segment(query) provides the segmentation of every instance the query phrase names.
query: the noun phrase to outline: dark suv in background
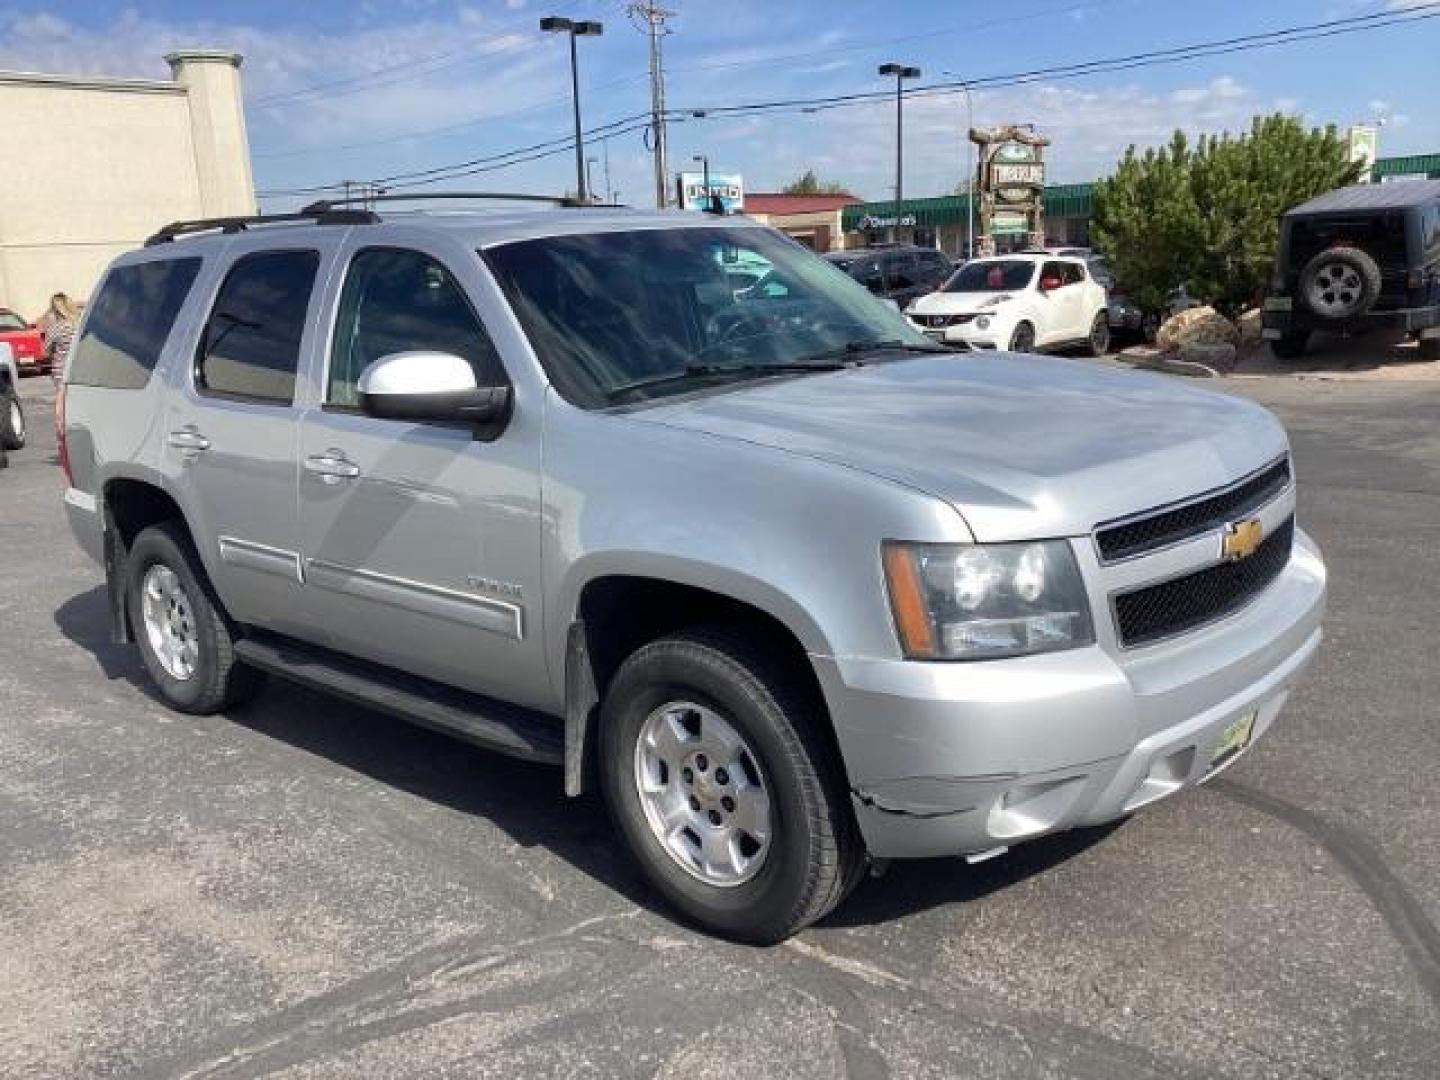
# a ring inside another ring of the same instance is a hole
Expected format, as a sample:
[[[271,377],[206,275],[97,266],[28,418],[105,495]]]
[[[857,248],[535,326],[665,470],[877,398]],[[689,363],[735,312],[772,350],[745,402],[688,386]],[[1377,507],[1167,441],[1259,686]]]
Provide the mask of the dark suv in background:
[[[951,260],[938,250],[907,245],[870,248],[833,252],[824,256],[877,296],[894,301],[903,309],[911,300],[934,291],[946,281],[954,270]]]
[[[1264,333],[1277,356],[1292,358],[1302,355],[1312,333],[1322,331],[1357,333],[1378,328],[1400,329],[1417,337],[1422,357],[1440,360],[1440,179],[1347,187],[1322,195],[1289,211],[1282,222],[1276,266],[1262,315]]]

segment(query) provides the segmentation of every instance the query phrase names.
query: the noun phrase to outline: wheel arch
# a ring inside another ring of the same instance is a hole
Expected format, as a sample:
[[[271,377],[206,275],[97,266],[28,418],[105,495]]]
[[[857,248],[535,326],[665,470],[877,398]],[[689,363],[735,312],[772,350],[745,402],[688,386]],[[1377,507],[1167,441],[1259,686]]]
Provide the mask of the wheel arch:
[[[112,638],[119,643],[133,643],[134,637],[125,604],[124,591],[128,556],[135,540],[145,528],[166,521],[177,521],[195,541],[195,533],[183,504],[160,475],[140,467],[111,474],[100,485],[99,504],[104,524],[104,564],[111,619]],[[196,543],[195,547],[208,574],[207,556],[202,545]]]
[[[745,575],[713,567],[656,565],[655,555],[647,553],[641,565],[618,559],[577,578],[560,610],[568,614],[562,625],[565,681],[565,783],[567,794],[579,794],[592,786],[598,708],[611,678],[627,656],[647,642],[693,626],[711,623],[739,623],[768,638],[807,683],[824,715],[824,726],[838,762],[842,762],[823,692],[808,654],[827,652],[828,645],[817,624],[803,607],[767,584]]]

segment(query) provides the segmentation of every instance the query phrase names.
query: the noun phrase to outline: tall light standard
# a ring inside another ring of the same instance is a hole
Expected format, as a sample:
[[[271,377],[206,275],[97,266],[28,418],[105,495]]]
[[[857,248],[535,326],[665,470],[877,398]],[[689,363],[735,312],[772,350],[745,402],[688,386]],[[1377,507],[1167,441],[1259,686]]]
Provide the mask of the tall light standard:
[[[896,80],[896,127],[895,216],[898,224],[900,205],[903,200],[903,81],[908,78],[918,78],[921,74],[921,69],[892,62],[878,66],[878,74],[882,76],[894,76]],[[890,228],[890,237],[893,241],[896,236],[896,225]]]
[[[710,170],[708,156],[703,154],[694,154],[691,160],[702,164],[703,208],[707,211],[711,209]]]
[[[593,200],[595,188],[592,167],[597,163],[598,159],[593,156],[587,156],[585,160],[585,170],[588,189]]]
[[[965,96],[967,111],[967,124],[962,136],[967,152],[966,157],[967,179],[966,183],[968,220],[967,227],[967,259],[974,259],[974,230],[975,220],[974,209],[976,170],[974,157],[975,144],[969,137],[969,132],[974,129],[974,120],[973,99],[967,82],[961,81],[959,87]],[[943,70],[942,75],[958,79],[963,79],[957,73]]]
[[[578,196],[581,202],[588,201],[582,133],[576,38],[580,36],[600,36],[603,32],[603,24],[597,21],[574,21],[567,18],[553,16],[541,18],[539,25],[542,32],[565,32],[569,34],[570,60],[572,79],[572,101],[574,117],[575,148]]]

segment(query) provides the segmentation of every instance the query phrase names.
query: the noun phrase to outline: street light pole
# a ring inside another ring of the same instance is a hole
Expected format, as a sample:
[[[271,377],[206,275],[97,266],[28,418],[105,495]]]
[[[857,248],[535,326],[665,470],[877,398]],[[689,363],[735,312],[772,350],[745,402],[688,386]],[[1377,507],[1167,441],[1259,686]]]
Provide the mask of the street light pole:
[[[561,17],[552,16],[540,19],[540,29],[544,32],[565,32],[569,34],[570,61],[572,80],[572,98],[578,199],[583,203],[589,200],[586,174],[582,131],[576,38],[580,36],[600,36],[603,32],[603,24],[597,21],[576,21]]]
[[[889,229],[891,241],[896,238],[901,204],[903,200],[903,80],[907,78],[918,78],[921,74],[921,69],[894,63],[887,63],[879,66],[878,73],[882,76],[896,76],[896,151],[895,174],[895,207],[894,216],[898,223]]]
[[[966,148],[967,238],[967,259],[974,259],[974,234],[975,216],[974,212],[976,171],[974,156],[975,152],[975,142],[969,138],[969,132],[974,129],[974,118],[973,99],[969,85],[962,81],[958,84],[966,99],[967,115],[966,129],[962,133],[962,141]],[[954,72],[943,70],[942,75],[959,79],[963,78]]]
[[[585,165],[585,171],[588,189],[592,199],[596,198],[594,194],[595,190],[592,167],[599,160],[592,156],[586,158]]]
[[[711,202],[710,170],[708,156],[703,154],[694,154],[691,161],[702,163],[702,180],[704,207],[707,211],[712,209]]]

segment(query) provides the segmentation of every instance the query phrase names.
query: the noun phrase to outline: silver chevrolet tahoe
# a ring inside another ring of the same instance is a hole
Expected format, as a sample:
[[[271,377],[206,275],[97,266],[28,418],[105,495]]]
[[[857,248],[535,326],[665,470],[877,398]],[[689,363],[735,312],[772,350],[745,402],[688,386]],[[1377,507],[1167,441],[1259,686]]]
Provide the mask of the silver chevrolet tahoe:
[[[1215,775],[1268,730],[1320,640],[1326,568],[1295,520],[1294,474],[1285,431],[1262,407],[1166,379],[1054,358],[948,353],[911,328],[895,308],[781,234],[739,218],[559,207],[404,213],[319,203],[293,216],[176,223],[110,266],[82,325],[57,409],[68,516],[80,544],[104,565],[114,634],[136,644],[163,697],[181,712],[213,714],[246,700],[267,672],[439,729],[500,752],[562,766],[566,792],[602,790],[616,827],[653,886],[693,921],[734,939],[774,943],[827,913],[867,870],[897,857],[987,856],[1025,839],[1117,819]]]

